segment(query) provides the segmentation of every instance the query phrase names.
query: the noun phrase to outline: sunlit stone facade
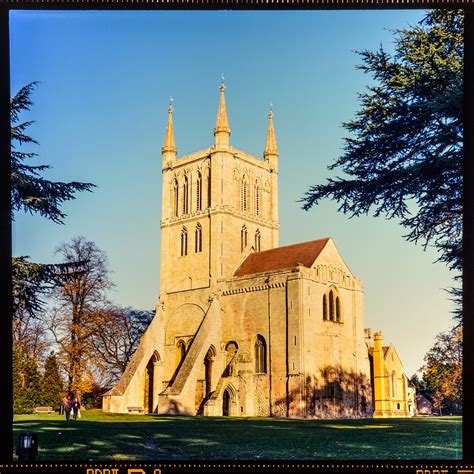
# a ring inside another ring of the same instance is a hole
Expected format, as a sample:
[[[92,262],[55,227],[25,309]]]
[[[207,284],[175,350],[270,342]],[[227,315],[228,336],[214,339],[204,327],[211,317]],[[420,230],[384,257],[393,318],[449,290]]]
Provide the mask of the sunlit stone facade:
[[[119,383],[103,397],[103,410],[124,413],[140,408],[145,412],[164,414],[303,417],[363,417],[372,415],[372,393],[368,350],[364,336],[363,286],[345,264],[331,237],[278,248],[278,153],[271,111],[263,158],[259,159],[229,144],[230,132],[222,83],[213,145],[189,155],[177,158],[172,118],[173,109],[170,105],[162,156],[162,235],[160,293],[155,316]]]

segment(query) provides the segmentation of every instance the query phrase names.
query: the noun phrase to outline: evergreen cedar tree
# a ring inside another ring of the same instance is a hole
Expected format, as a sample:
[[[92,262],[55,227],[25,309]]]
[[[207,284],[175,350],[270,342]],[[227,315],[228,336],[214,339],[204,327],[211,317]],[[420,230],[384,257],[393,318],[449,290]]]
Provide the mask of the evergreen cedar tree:
[[[46,359],[42,376],[38,370],[37,363],[35,359],[24,354],[16,344],[13,348],[13,365],[12,369],[13,381],[13,412],[16,414],[27,414],[32,412],[36,406],[49,406],[58,411],[62,401],[63,386],[56,357],[52,351]]]
[[[31,97],[34,87],[39,83],[33,82],[21,88],[11,100],[10,108],[11,134],[11,207],[12,219],[15,211],[21,210],[39,214],[56,223],[63,224],[63,220],[66,216],[59,208],[62,203],[75,198],[74,191],[91,191],[95,185],[88,183],[73,182],[69,183],[53,182],[42,178],[40,173],[50,167],[46,165],[27,165],[26,161],[37,156],[37,153],[19,150],[25,144],[39,144],[36,140],[25,133],[33,121],[20,121],[20,114],[25,111],[29,111],[33,104]],[[47,265],[28,261],[28,256],[12,258],[14,316],[21,311],[34,318],[44,305],[41,296],[46,294],[56,283],[60,274],[70,274],[72,270],[78,270],[85,262],[71,262],[61,265]]]
[[[13,221],[14,212],[21,210],[36,213],[59,224],[64,224],[63,219],[67,216],[59,209],[62,203],[75,198],[74,193],[78,191],[90,191],[96,186],[90,183],[73,182],[67,183],[50,181],[40,176],[41,172],[51,167],[47,165],[27,165],[26,161],[37,156],[34,152],[21,150],[23,145],[39,145],[37,141],[27,134],[27,129],[34,121],[20,121],[20,114],[24,111],[29,111],[32,105],[31,94],[38,82],[33,82],[20,89],[10,102],[11,148],[11,217]],[[80,261],[52,265],[30,262],[26,256],[12,258],[13,319],[15,325],[27,325],[29,320],[38,318],[44,307],[42,296],[46,295],[53,287],[68,279],[72,274],[81,273],[86,262]],[[14,413],[28,412],[41,401],[42,397],[39,385],[39,377],[36,361],[21,352],[21,341],[15,341],[13,352],[14,396]]]
[[[56,410],[62,405],[62,397],[64,388],[59,369],[58,361],[53,351],[46,359],[44,366],[44,373],[41,380],[41,385],[42,405],[51,407]]]
[[[35,157],[38,153],[21,151],[17,147],[26,144],[39,144],[36,140],[25,133],[27,129],[34,121],[20,122],[20,113],[29,109],[33,105],[31,94],[38,82],[33,82],[21,88],[11,100],[11,110],[10,114],[11,126],[11,195],[12,219],[14,211],[20,210],[37,213],[56,223],[63,224],[63,219],[67,216],[60,209],[60,205],[64,202],[75,198],[74,193],[78,191],[91,191],[95,185],[90,183],[72,182],[68,183],[58,182],[53,182],[41,177],[40,173],[51,167],[47,165],[28,165],[24,162]]]
[[[41,177],[41,172],[51,167],[47,165],[27,165],[26,161],[37,156],[34,152],[19,151],[23,145],[39,143],[25,132],[34,121],[20,121],[21,112],[29,111],[32,105],[31,95],[38,82],[33,82],[21,88],[11,100],[11,205],[12,219],[15,211],[21,210],[39,214],[56,223],[63,224],[63,220],[66,216],[59,208],[63,202],[73,199],[75,191],[91,191],[94,185],[90,183],[70,182],[72,183],[52,182]],[[36,319],[44,306],[43,296],[47,294],[53,287],[73,272],[79,272],[86,262],[82,261],[51,265],[32,262],[25,256],[12,258],[13,316],[16,324],[26,325],[31,318]]]
[[[345,139],[344,152],[328,169],[345,172],[345,177],[328,178],[326,183],[311,186],[302,198],[303,208],[307,210],[324,198],[330,198],[340,203],[339,211],[355,216],[366,214],[372,209],[375,216],[383,215],[388,219],[397,218],[408,231],[404,237],[410,242],[433,245],[440,253],[439,260],[446,263],[449,269],[456,271],[455,279],[461,278],[462,264],[462,165],[463,141],[463,11],[438,9],[430,11],[419,24],[410,29],[396,30],[395,35],[395,53],[391,56],[382,47],[377,51],[363,51],[358,53],[363,61],[359,68],[373,77],[375,84],[359,95],[361,107],[354,120],[342,124],[351,136]],[[460,301],[461,289],[451,289],[455,301]],[[461,309],[459,304],[455,315],[460,325]]]

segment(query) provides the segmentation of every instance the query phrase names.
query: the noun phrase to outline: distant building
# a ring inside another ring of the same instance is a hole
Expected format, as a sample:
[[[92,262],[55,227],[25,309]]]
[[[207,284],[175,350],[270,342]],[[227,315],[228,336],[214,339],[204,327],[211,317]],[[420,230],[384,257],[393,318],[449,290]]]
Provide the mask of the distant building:
[[[371,374],[373,417],[404,417],[413,416],[409,406],[409,400],[408,379],[404,373],[403,365],[393,345],[385,346],[382,345],[383,337],[383,332],[378,332],[372,335],[371,329],[366,329],[365,333],[368,348]]]
[[[438,410],[435,410],[432,402],[427,394],[420,393],[416,393],[416,401],[417,415],[431,415],[435,414]]]
[[[410,416],[414,416],[417,414],[416,401],[416,387],[405,374],[404,374],[406,386],[407,386],[407,396],[408,408],[410,415]]]
[[[228,144],[230,131],[222,83],[213,145],[178,159],[173,129],[172,106],[168,111],[168,123],[163,147],[160,293],[155,316],[119,383],[103,397],[104,411],[124,413],[141,409],[146,412],[164,414],[303,417],[371,417],[374,405],[377,416],[409,416],[401,362],[392,346],[387,350],[388,361],[382,357],[381,336],[374,335],[376,345],[369,349],[376,373],[375,400],[371,389],[369,354],[364,336],[363,283],[349,270],[330,237],[278,248],[278,153],[271,110],[262,160]],[[383,399],[385,391],[391,401],[387,404]]]

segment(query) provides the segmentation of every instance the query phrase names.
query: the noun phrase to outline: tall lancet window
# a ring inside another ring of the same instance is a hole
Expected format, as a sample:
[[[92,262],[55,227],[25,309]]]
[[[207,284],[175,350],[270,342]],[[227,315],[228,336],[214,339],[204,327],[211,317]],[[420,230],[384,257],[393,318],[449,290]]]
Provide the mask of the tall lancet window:
[[[207,206],[208,208],[211,207],[211,172],[210,167],[208,171],[207,184]]]
[[[247,246],[247,227],[244,225],[241,229],[241,251],[243,252],[244,250]]]
[[[255,373],[266,373],[266,343],[264,338],[260,335],[258,335],[255,344]]]
[[[200,172],[198,172],[196,184],[196,210],[199,211],[202,209],[202,176]]]
[[[183,256],[187,255],[188,241],[188,233],[186,227],[183,227],[182,231],[181,232],[181,256]]]
[[[330,290],[329,295],[329,318],[331,321],[335,321],[335,309],[334,294],[332,290]]]
[[[200,224],[199,223],[196,225],[195,234],[195,252],[197,253],[202,252],[202,228]]]
[[[178,217],[179,211],[179,188],[177,179],[174,180],[173,189],[173,213],[175,217]]]
[[[261,213],[261,190],[259,185],[257,181],[254,186],[254,211],[256,215],[260,215]]]
[[[255,234],[255,250],[256,252],[260,252],[261,248],[261,237],[260,232],[257,228],[257,230]]]
[[[188,178],[189,177],[185,176],[183,186],[183,200],[182,204],[183,214],[188,214],[188,210],[189,194],[188,196],[189,188]]]
[[[340,304],[340,300],[338,296],[336,296],[335,303],[335,319],[337,322],[341,322]]]
[[[245,176],[244,176],[241,181],[241,206],[240,206],[242,211],[247,211],[248,209],[248,184]]]

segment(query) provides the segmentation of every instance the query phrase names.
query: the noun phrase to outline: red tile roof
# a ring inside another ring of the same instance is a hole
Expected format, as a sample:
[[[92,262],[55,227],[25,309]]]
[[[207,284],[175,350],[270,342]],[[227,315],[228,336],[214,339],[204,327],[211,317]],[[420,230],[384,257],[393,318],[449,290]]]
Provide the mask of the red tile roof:
[[[268,272],[289,268],[293,268],[299,264],[306,267],[310,268],[330,238],[326,238],[317,240],[276,248],[265,251],[250,254],[233,275],[238,277],[255,273]]]

